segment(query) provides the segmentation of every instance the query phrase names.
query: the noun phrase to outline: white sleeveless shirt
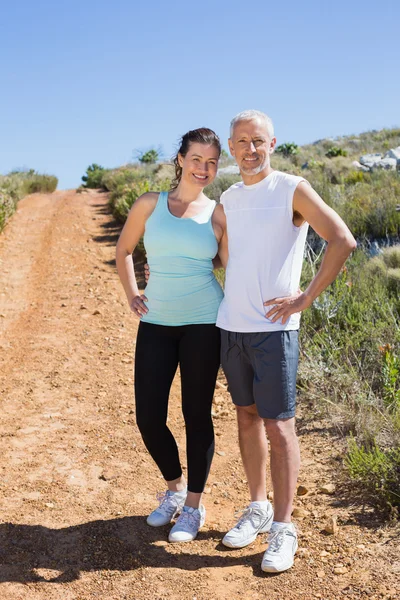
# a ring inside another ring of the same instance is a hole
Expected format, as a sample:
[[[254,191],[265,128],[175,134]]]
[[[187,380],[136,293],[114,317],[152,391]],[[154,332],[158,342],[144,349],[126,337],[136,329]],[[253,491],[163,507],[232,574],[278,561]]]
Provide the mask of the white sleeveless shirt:
[[[242,181],[233,185],[221,195],[221,203],[224,207],[227,223],[229,258],[226,272],[225,295],[220,306],[216,325],[225,330],[235,332],[263,332],[287,330],[298,330],[300,321],[300,313],[293,314],[283,326],[280,318],[275,324],[264,316],[272,307],[263,307],[264,302],[275,298],[294,294],[299,287],[308,222],[297,228],[293,223],[293,197],[296,187],[304,178],[277,171],[273,171],[261,181],[252,185],[245,185]]]

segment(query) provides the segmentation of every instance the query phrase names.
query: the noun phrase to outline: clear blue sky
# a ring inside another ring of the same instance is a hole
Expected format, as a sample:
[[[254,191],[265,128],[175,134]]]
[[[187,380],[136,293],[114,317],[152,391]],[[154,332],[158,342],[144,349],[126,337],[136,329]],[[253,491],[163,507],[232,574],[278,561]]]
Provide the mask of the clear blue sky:
[[[316,1],[220,1],[182,2],[115,0],[73,0],[61,3],[52,1],[4,0],[0,19],[0,174],[15,168],[28,167],[59,176],[59,189],[78,186],[87,166],[95,161],[108,168],[131,161],[135,150],[162,145],[165,157],[170,157],[180,136],[189,129],[204,126],[214,128],[227,146],[229,120],[239,111],[249,108],[264,110],[273,118],[278,142],[293,141],[302,145],[320,138],[400,125],[400,75],[398,41],[400,17],[400,1],[390,0],[380,3],[371,0],[326,2]]]

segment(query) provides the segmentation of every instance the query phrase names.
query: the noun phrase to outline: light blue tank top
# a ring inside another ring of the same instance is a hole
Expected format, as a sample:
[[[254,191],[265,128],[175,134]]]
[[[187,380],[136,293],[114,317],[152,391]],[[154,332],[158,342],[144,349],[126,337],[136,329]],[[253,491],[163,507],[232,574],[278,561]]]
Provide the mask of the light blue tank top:
[[[212,324],[216,322],[218,309],[223,296],[223,292],[213,273],[212,259],[217,255],[218,247],[212,225],[212,215],[216,204],[213,200],[201,213],[192,218],[177,218],[168,209],[168,192],[161,192],[156,206],[145,227],[144,241],[150,272],[150,276],[146,291],[148,313],[140,319],[145,322],[162,325],[177,326],[192,324]]]

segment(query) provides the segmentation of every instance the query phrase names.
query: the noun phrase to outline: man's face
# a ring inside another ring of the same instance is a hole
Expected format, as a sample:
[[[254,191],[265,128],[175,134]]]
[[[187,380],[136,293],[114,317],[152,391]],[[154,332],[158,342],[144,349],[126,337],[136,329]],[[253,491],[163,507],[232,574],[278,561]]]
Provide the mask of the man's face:
[[[263,122],[258,119],[252,120],[240,121],[235,124],[233,131],[232,136],[228,141],[231,154],[235,159],[243,175],[251,176],[255,176],[269,169],[270,165],[270,156],[274,149],[276,142],[276,138],[270,138],[267,127]]]

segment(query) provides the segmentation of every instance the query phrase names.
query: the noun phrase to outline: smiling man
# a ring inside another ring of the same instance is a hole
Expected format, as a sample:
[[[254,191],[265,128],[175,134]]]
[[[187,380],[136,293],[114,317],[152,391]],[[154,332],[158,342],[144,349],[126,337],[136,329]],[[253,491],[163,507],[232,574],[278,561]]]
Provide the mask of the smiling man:
[[[295,428],[295,404],[298,355],[298,334],[300,315],[336,277],[356,243],[344,222],[318,195],[303,178],[273,170],[269,162],[276,144],[272,120],[262,112],[252,110],[239,113],[231,122],[229,148],[239,167],[243,181],[230,187],[221,197],[227,221],[229,257],[226,269],[225,296],[220,306],[217,322],[222,334],[222,363],[237,412],[240,449],[249,487],[251,501],[238,522],[224,537],[223,543],[230,548],[241,548],[253,542],[258,534],[269,531],[268,546],[262,561],[262,570],[269,572],[280,572],[292,567],[297,546],[297,533],[291,521],[292,505],[300,464],[300,453]],[[327,242],[324,258],[317,274],[304,292],[298,291],[308,224]],[[270,442],[270,466],[274,495],[274,511],[266,496],[266,473],[268,453],[267,436]]]

